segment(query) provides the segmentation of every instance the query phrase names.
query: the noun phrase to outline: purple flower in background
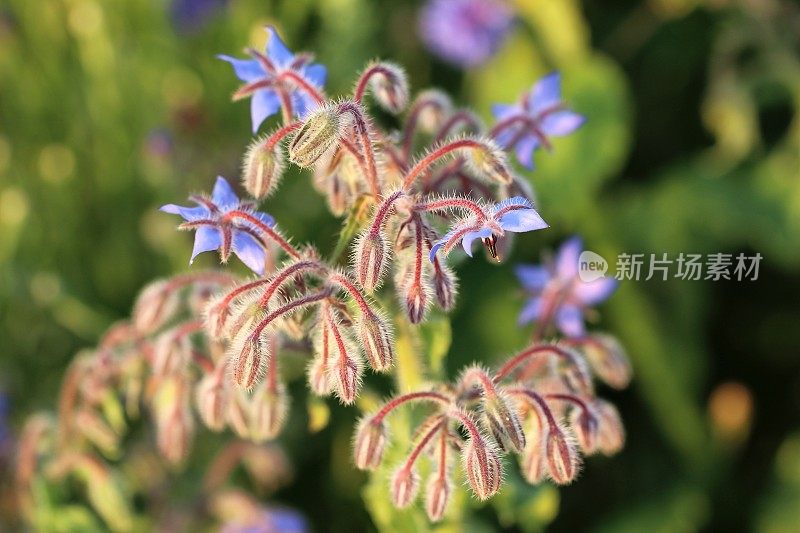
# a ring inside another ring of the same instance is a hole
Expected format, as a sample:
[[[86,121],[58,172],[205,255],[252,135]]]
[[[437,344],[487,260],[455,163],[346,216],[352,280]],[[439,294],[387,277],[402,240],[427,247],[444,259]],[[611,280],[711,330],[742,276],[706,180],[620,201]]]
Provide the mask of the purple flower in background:
[[[264,120],[281,109],[281,96],[284,95],[291,103],[294,115],[301,117],[316,106],[316,102],[307,91],[300,90],[291,80],[286,79],[285,73],[290,72],[300,76],[318,89],[325,85],[327,70],[323,65],[311,63],[313,57],[309,54],[293,54],[282,41],[272,26],[266,28],[269,35],[265,54],[251,49],[252,59],[247,60],[234,58],[226,55],[221,55],[217,57],[232,64],[237,77],[246,84],[235,94],[235,99],[251,96],[251,115],[253,132],[255,133]]]
[[[514,12],[505,2],[497,0],[430,0],[422,9],[419,25],[421,36],[430,51],[444,60],[463,68],[469,68],[483,63],[497,52],[512,25]]]
[[[565,136],[573,132],[585,122],[585,117],[566,108],[561,98],[561,78],[559,73],[555,72],[539,80],[528,93],[524,94],[519,104],[512,105],[504,104],[497,104],[493,106],[492,112],[497,122],[492,131],[495,138],[503,147],[509,150],[514,149],[519,162],[529,169],[533,168],[533,153],[538,147],[551,148],[549,137]]]
[[[534,321],[547,323],[553,321],[556,327],[567,337],[579,337],[585,335],[584,314],[586,309],[607,299],[618,286],[617,279],[604,277],[586,282],[579,277],[579,259],[583,246],[581,238],[576,236],[568,240],[560,247],[552,264],[542,265],[519,265],[516,269],[517,276],[529,296],[529,300],[523,308],[519,316],[519,323],[524,324]]]
[[[514,197],[503,201],[495,205],[491,211],[491,216],[482,221],[473,216],[458,223],[445,235],[433,244],[428,257],[432,263],[438,250],[443,247],[446,254],[460,241],[467,255],[472,257],[472,244],[477,239],[481,239],[493,258],[497,258],[497,252],[496,248],[497,238],[507,232],[527,232],[547,228],[548,224],[544,221],[528,200],[522,197]]]
[[[255,517],[238,522],[230,522],[225,524],[221,529],[221,533],[305,533],[308,529],[308,525],[304,517],[297,512],[289,509],[284,509],[261,507]]]
[[[252,204],[240,201],[227,181],[221,175],[217,180],[210,198],[203,196],[191,196],[190,200],[198,207],[186,207],[170,204],[162,206],[160,210],[167,213],[180,215],[186,222],[179,228],[196,230],[195,239],[190,262],[192,264],[196,256],[201,253],[219,249],[223,261],[227,261],[231,251],[237,255],[241,261],[257,274],[263,274],[266,259],[264,247],[257,237],[256,227],[241,216],[231,217],[231,213],[241,213],[257,220],[269,227],[274,226],[274,219],[269,215],[255,211]]]
[[[174,0],[171,5],[171,17],[174,25],[179,31],[188,32],[193,32],[201,29],[210,18],[227,3],[227,0]]]

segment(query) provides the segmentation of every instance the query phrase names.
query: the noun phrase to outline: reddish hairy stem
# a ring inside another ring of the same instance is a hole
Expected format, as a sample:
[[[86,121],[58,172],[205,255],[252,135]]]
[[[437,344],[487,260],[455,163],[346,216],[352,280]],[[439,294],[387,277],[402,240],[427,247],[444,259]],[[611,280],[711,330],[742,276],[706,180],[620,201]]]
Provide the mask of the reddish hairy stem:
[[[382,74],[389,78],[393,77],[393,73],[391,70],[380,64],[376,64],[369,67],[362,73],[357,83],[353,98],[356,103],[361,103],[368,84],[371,77],[372,77],[378,74]]]
[[[462,377],[461,380],[465,386],[471,386],[472,382],[475,381],[479,382],[484,392],[484,395],[490,398],[496,397],[497,393],[494,381],[482,370],[474,367],[467,370]]]
[[[452,402],[446,395],[433,391],[423,391],[419,392],[410,393],[399,396],[386,403],[376,414],[372,419],[373,423],[378,424],[394,409],[407,402],[420,400],[437,402],[448,406]]]
[[[286,240],[269,226],[254,216],[246,212],[238,210],[234,210],[227,213],[224,217],[225,220],[241,219],[251,224],[256,228],[264,235],[268,237],[274,241],[291,256],[297,260],[301,257],[300,253]]]
[[[360,107],[356,104],[352,102],[344,102],[338,106],[338,113],[348,113],[353,117],[356,130],[360,138],[361,144],[363,150],[367,168],[367,179],[372,193],[376,198],[380,197],[381,189],[378,180],[377,166],[372,144],[367,125]]]
[[[476,130],[480,129],[480,124],[475,119],[474,115],[471,113],[463,110],[459,110],[450,117],[440,129],[434,141],[436,143],[440,142],[445,139],[452,129],[460,122],[464,122]]]
[[[325,267],[318,263],[313,261],[300,261],[285,267],[282,271],[277,273],[269,279],[269,284],[259,301],[259,307],[266,308],[271,298],[275,292],[283,283],[287,279],[300,271],[308,269],[320,270],[324,270]]]
[[[402,196],[404,196],[403,191],[397,191],[384,200],[379,207],[369,231],[369,236],[375,238],[379,233],[384,221],[388,214],[394,202]]]
[[[544,414],[551,429],[557,429],[558,425],[557,422],[545,400],[537,393],[528,389],[510,389],[509,393],[513,395],[521,396],[529,403],[538,406],[537,412],[541,411]]]
[[[325,100],[321,93],[317,88],[307,81],[304,77],[293,70],[285,70],[279,74],[278,79],[287,79],[297,87],[305,92],[315,100],[317,104],[322,105]]]
[[[476,149],[486,149],[483,144],[473,139],[460,139],[439,147],[415,164],[413,168],[408,172],[403,181],[402,187],[404,191],[408,191],[419,176],[433,164],[440,159],[454,152],[465,148]]]
[[[334,273],[328,278],[330,282],[343,288],[353,299],[357,304],[360,310],[365,317],[372,316],[372,311],[364,297],[358,289],[347,277],[338,273]]]
[[[442,427],[443,426],[444,416],[440,416],[430,429],[425,433],[409,455],[403,467],[408,470],[412,468],[415,462],[424,449],[431,440]]]
[[[414,208],[417,211],[432,211],[457,208],[465,209],[475,214],[479,222],[483,222],[488,218],[482,208],[475,202],[467,199],[459,198],[448,198],[446,199],[435,200],[415,205]]]
[[[498,371],[493,378],[495,383],[503,379],[512,373],[514,369],[522,363],[532,358],[545,354],[552,354],[563,358],[571,362],[575,361],[573,355],[565,350],[555,345],[540,345],[529,348],[507,361]]]
[[[260,321],[249,336],[252,339],[256,339],[270,323],[279,317],[297,308],[302,307],[327,298],[330,294],[330,290],[324,290],[317,293],[301,297],[291,301],[272,312]]]

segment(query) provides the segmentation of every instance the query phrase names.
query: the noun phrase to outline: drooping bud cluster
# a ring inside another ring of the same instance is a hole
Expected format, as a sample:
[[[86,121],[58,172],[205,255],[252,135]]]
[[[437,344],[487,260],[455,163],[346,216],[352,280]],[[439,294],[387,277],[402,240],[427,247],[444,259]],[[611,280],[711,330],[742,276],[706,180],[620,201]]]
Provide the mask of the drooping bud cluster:
[[[512,357],[493,374],[479,366],[467,367],[453,386],[446,389],[413,392],[395,397],[375,412],[361,419],[354,441],[354,462],[361,470],[375,470],[381,463],[387,436],[387,416],[402,404],[425,403],[432,406],[430,416],[414,431],[417,436],[408,457],[397,467],[391,481],[392,500],[397,507],[409,506],[416,496],[418,482],[416,464],[423,451],[430,451],[432,476],[426,487],[425,508],[431,521],[442,519],[452,492],[449,467],[452,457],[460,455],[462,467],[470,487],[478,499],[488,499],[501,490],[503,478],[502,453],[518,454],[523,477],[533,485],[548,479],[558,484],[568,484],[577,477],[582,460],[581,453],[587,455],[599,452],[609,455],[620,450],[624,442],[624,432],[618,413],[611,404],[595,397],[588,368],[580,354],[562,345],[541,343],[533,345]]]

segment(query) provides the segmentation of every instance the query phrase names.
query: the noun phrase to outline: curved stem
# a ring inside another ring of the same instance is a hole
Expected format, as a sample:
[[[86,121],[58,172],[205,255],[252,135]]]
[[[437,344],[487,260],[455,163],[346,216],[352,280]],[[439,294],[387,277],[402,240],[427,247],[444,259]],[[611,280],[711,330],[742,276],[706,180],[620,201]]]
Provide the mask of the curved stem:
[[[405,403],[420,400],[437,402],[444,405],[451,405],[451,400],[446,395],[433,391],[423,391],[419,392],[410,393],[399,396],[386,403],[376,414],[372,419],[374,423],[378,424],[393,410]]]
[[[324,290],[317,293],[301,297],[291,301],[277,309],[268,315],[258,323],[249,336],[251,340],[258,338],[266,327],[277,318],[298,308],[303,307],[324,299],[330,295],[330,290]]]
[[[379,207],[374,219],[370,227],[369,234],[371,238],[377,237],[390,210],[394,202],[402,196],[404,196],[404,191],[396,191],[384,200]]]
[[[436,422],[434,422],[432,427],[423,435],[415,446],[404,464],[403,468],[407,469],[411,469],[419,456],[431,440],[442,427],[445,417],[443,416],[439,416]]]
[[[301,257],[300,253],[284,238],[269,226],[249,213],[239,210],[232,210],[225,214],[223,219],[228,221],[236,219],[244,220],[253,226],[264,235],[268,237],[274,241],[291,256],[297,260]]]
[[[307,81],[304,77],[293,70],[285,70],[279,74],[278,79],[282,80],[286,79],[314,99],[317,104],[321,105],[324,103],[325,99],[321,92],[317,88]]]
[[[439,143],[445,139],[459,122],[463,122],[470,126],[475,130],[480,129],[480,124],[471,112],[463,110],[459,110],[450,117],[440,129],[434,140],[434,143]]]
[[[549,354],[559,356],[572,363],[574,362],[574,356],[569,352],[555,345],[548,344],[534,346],[527,349],[507,361],[498,371],[493,378],[495,383],[503,379],[512,373],[514,369],[522,363],[539,356]]]
[[[391,78],[395,76],[394,72],[382,64],[374,64],[364,70],[358,80],[354,94],[353,100],[358,103],[361,103],[369,82],[373,76],[382,74],[388,78]]]
[[[266,308],[275,292],[289,277],[303,270],[313,270],[324,271],[325,267],[321,264],[314,261],[300,261],[289,265],[269,279],[267,288],[262,296],[259,300],[259,307]]]
[[[338,112],[350,114],[353,118],[356,131],[359,136],[367,167],[367,179],[371,192],[376,198],[380,197],[381,191],[378,179],[377,165],[371,139],[369,133],[369,128],[362,111],[359,105],[353,102],[344,102],[338,105]]]
[[[416,204],[413,208],[417,211],[434,211],[448,209],[456,209],[458,208],[467,210],[475,214],[479,222],[486,221],[487,216],[483,209],[474,201],[464,198],[444,198],[446,199],[433,200],[428,202]]]
[[[489,376],[486,372],[479,368],[475,367],[471,367],[462,375],[461,384],[466,388],[471,387],[474,382],[479,383],[485,396],[489,398],[493,398],[497,396],[497,393],[494,381]]]
[[[361,312],[366,318],[373,314],[369,305],[365,298],[354,284],[345,276],[337,272],[334,272],[328,277],[328,281],[341,287],[350,295],[357,304]]]
[[[454,152],[465,149],[486,149],[484,144],[474,139],[465,138],[454,141],[437,148],[415,164],[413,168],[407,173],[403,181],[402,189],[408,191],[418,177],[432,165],[444,157]]]

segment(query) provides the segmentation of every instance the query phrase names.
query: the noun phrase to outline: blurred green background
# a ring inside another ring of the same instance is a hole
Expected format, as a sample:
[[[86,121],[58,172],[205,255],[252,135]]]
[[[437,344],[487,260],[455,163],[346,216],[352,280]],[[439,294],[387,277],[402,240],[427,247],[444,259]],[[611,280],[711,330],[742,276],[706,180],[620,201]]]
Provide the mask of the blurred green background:
[[[612,259],[619,253],[762,253],[758,281],[628,281],[602,309],[601,327],[621,337],[637,373],[630,391],[601,391],[620,408],[630,438],[622,454],[608,459],[590,458],[578,483],[558,491],[545,515],[558,511],[552,530],[653,531],[800,531],[800,93],[800,8],[793,1],[677,0],[623,1],[517,0],[518,23],[498,54],[486,65],[465,73],[438,62],[424,50],[415,31],[419,2],[352,0],[230,0],[201,25],[187,28],[172,16],[167,0],[1,0],[0,11],[0,387],[11,400],[11,426],[18,428],[26,414],[53,406],[64,368],[78,349],[94,344],[110,322],[126,316],[138,291],[150,279],[185,270],[192,239],[174,231],[175,219],[157,212],[156,207],[209,187],[217,173],[237,179],[241,155],[250,138],[248,104],[229,102],[237,82],[215,53],[236,54],[248,45],[264,46],[263,23],[275,24],[292,50],[311,50],[329,70],[328,94],[346,94],[357,71],[372,57],[390,59],[406,66],[414,89],[439,85],[488,120],[491,103],[512,101],[541,75],[558,68],[564,75],[564,97],[589,120],[575,135],[557,142],[553,154],[537,154],[537,170],[529,175],[537,190],[539,207],[553,229],[519,237],[511,262],[538,262],[541,252],[573,233],[583,234],[588,248]],[[349,465],[349,438],[355,410],[336,407],[332,424],[311,439],[303,435],[303,408],[293,411],[301,420],[285,439],[302,438],[304,446],[288,450],[296,461],[297,481],[272,499],[303,511],[317,529],[350,531],[373,527],[359,497],[364,478]],[[522,299],[511,268],[477,260],[459,265],[462,291],[453,319],[454,341],[445,365],[452,372],[475,359],[491,364],[525,344],[530,332],[515,326]],[[340,226],[310,187],[309,176],[293,173],[264,207],[290,235],[330,252]],[[520,510],[500,502],[480,512],[484,524],[502,524]],[[205,254],[194,268],[214,265],[213,254]]]

